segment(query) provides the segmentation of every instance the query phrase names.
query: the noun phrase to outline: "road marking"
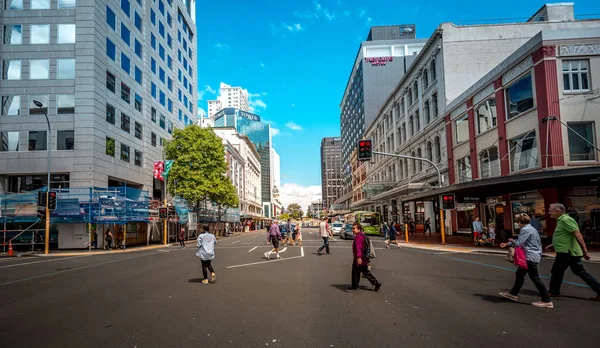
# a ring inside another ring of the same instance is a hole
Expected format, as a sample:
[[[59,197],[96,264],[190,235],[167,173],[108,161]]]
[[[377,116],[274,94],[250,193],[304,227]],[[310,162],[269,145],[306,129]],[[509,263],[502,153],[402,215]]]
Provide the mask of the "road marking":
[[[227,269],[230,269],[243,267],[262,264],[268,263],[272,263],[276,262],[289,260],[294,259],[301,258],[304,256],[293,256],[295,257],[290,257],[272,260],[262,261],[251,263],[238,265],[228,266]]]
[[[252,238],[256,238],[257,236],[258,235],[254,235],[253,237],[252,235]]]
[[[101,263],[94,264],[78,267],[50,273],[18,280],[2,283],[0,283],[0,287],[27,281],[46,277],[59,274],[64,273],[85,269],[93,267],[102,266],[108,264],[129,260],[153,255],[149,253],[148,254],[144,254],[128,258],[112,260]]]
[[[160,249],[156,251],[161,252],[169,253],[171,251],[165,250],[160,250]]]
[[[16,267],[21,266],[34,264],[41,263],[50,262],[68,259],[72,259],[90,256],[91,255],[83,255],[81,256],[69,257],[54,259],[45,260],[41,261],[36,261],[24,263],[8,265],[6,266],[0,266],[0,269],[7,268]]]
[[[312,235],[313,233],[314,232],[310,232],[308,233]]]
[[[255,247],[249,250],[248,252],[251,252],[255,250],[256,248],[257,250],[257,246],[255,246]]]
[[[304,251],[302,246],[301,249],[301,256],[304,257]]]
[[[240,242],[240,240],[238,240],[233,242],[230,244],[235,244]]]
[[[287,249],[287,247],[285,247],[280,251],[278,252],[281,253],[282,253],[286,251]]]

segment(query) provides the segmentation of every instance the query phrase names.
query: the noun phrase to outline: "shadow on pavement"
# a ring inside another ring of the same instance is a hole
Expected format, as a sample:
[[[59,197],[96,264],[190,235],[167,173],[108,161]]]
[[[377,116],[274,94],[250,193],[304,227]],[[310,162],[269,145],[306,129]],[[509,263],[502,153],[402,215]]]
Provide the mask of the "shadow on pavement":
[[[512,301],[499,296],[494,295],[490,295],[475,293],[477,294],[473,294],[473,296],[480,297],[482,300],[487,301],[493,303],[509,303],[514,301]],[[517,302],[514,303],[519,304],[526,305],[525,303]]]
[[[341,291],[346,292],[350,292],[355,290],[348,290],[348,287],[350,287],[350,284],[331,284],[332,287],[336,288]],[[373,289],[366,286],[359,286],[360,291],[361,290],[364,290],[373,291]]]
[[[192,278],[194,279],[189,279],[189,281],[187,282],[192,283],[201,283],[203,279],[204,278]]]

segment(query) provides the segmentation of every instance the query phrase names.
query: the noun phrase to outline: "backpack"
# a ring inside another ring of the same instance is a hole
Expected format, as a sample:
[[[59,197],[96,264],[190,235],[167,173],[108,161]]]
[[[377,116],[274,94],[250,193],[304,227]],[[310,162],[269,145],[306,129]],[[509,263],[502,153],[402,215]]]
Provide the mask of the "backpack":
[[[365,257],[369,259],[372,259],[376,257],[374,247],[369,237],[365,235],[364,237],[364,241],[363,250]]]

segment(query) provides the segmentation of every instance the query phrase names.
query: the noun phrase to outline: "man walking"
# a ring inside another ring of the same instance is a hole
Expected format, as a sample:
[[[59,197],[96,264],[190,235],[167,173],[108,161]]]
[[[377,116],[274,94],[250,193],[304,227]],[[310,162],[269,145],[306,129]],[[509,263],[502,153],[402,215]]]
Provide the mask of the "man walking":
[[[355,222],[352,227],[354,238],[352,249],[353,249],[352,278],[352,285],[347,290],[359,290],[360,275],[362,274],[374,287],[374,291],[379,291],[382,284],[377,280],[368,267],[369,262],[368,255],[365,255],[365,245],[366,241],[362,226],[357,222]]]
[[[384,234],[384,241],[387,241],[389,237],[389,229],[391,228],[393,228],[393,226],[390,226],[390,228],[388,228],[387,222],[384,222],[382,226]]]
[[[276,258],[279,259],[281,258],[278,252],[279,246],[279,242],[282,236],[280,230],[279,231],[278,221],[274,220],[269,230],[268,237],[269,241],[272,243],[273,247],[274,248],[270,251],[265,253],[264,256],[269,260],[271,255],[274,251],[276,254]]]
[[[583,279],[590,288],[596,292],[596,297],[590,298],[591,301],[600,302],[600,283],[590,274],[585,269],[583,264],[582,257],[586,260],[590,260],[590,256],[588,252],[583,238],[579,230],[577,222],[570,216],[566,212],[565,206],[558,203],[550,204],[549,213],[551,217],[557,219],[557,225],[553,235],[552,244],[547,247],[546,250],[556,250],[556,257],[551,272],[551,276],[549,293],[551,297],[559,297],[564,274],[567,268],[570,268],[573,273]]]
[[[322,238],[324,242],[324,244],[318,249],[317,254],[320,255],[322,250],[325,249],[327,254],[331,254],[329,246],[329,237],[333,237],[331,230],[328,223],[327,224],[327,219],[326,216],[320,224],[319,229],[319,234]]]
[[[431,235],[431,220],[428,216],[425,222],[424,235],[424,237],[426,233],[429,232],[429,235]]]

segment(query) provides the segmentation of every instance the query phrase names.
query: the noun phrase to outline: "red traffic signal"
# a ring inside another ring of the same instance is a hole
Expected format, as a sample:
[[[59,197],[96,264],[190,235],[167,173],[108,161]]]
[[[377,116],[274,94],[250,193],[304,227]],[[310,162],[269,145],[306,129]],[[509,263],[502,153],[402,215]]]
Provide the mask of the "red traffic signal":
[[[55,191],[49,191],[48,194],[48,210],[56,210],[57,204],[57,192]]]
[[[451,210],[456,209],[455,195],[453,194],[445,194],[441,195],[441,205],[443,210]]]
[[[358,160],[361,161],[370,161],[372,158],[372,146],[371,148],[372,143],[370,139],[368,140],[360,140],[358,143]]]
[[[159,209],[159,218],[163,219],[167,219],[168,214],[167,213],[167,209],[166,207],[162,207],[160,208]]]

